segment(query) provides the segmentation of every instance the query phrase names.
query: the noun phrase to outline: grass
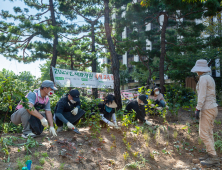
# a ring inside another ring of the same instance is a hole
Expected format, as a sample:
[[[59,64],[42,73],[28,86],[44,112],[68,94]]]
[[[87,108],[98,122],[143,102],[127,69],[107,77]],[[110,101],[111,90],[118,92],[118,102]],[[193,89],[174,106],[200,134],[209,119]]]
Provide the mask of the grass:
[[[37,159],[38,158],[40,154],[38,154],[40,153],[35,151],[34,155]]]
[[[28,161],[26,160],[31,160],[31,155],[26,155],[24,158],[24,162]]]

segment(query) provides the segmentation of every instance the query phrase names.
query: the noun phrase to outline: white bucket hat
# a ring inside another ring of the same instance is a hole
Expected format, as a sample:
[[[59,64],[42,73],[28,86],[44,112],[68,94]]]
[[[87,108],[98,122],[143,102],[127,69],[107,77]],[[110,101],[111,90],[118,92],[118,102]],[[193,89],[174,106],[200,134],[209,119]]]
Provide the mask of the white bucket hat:
[[[197,60],[195,65],[192,69],[191,72],[210,72],[211,70],[209,66],[208,68],[208,65],[207,60],[201,59],[199,60]]]

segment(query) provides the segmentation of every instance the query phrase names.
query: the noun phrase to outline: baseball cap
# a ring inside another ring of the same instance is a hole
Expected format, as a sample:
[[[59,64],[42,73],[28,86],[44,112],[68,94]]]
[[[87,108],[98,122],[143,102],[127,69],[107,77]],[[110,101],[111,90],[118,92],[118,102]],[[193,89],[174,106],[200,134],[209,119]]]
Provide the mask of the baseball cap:
[[[146,95],[142,94],[138,96],[140,97],[138,98],[142,101],[143,101],[144,104],[148,104],[147,98]]]
[[[54,90],[58,90],[55,86],[53,82],[50,80],[44,80],[42,83],[41,87],[49,87]]]
[[[80,101],[79,97],[80,95],[79,91],[75,89],[71,90],[69,93],[72,97],[74,101]]]

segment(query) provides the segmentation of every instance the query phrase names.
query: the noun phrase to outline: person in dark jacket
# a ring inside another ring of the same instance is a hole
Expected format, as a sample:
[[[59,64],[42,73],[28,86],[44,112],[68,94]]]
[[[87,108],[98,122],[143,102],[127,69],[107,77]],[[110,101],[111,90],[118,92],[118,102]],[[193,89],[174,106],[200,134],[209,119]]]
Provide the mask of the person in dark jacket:
[[[58,127],[57,132],[61,132],[63,129],[63,124],[65,124],[67,125],[69,129],[75,129],[77,133],[79,133],[77,129],[74,125],[77,124],[80,119],[85,113],[86,112],[79,108],[81,107],[79,96],[80,94],[78,90],[74,89],[67,94],[59,100],[56,106],[54,114],[54,120],[56,124]]]
[[[148,104],[147,100],[146,95],[139,95],[137,99],[138,100],[134,100],[128,103],[125,109],[126,110],[125,113],[133,112],[132,111],[133,109],[136,113],[136,119],[135,117],[136,121],[138,119],[143,122],[150,126],[153,124],[145,119],[146,114],[145,113],[145,109],[144,105]]]
[[[100,103],[96,106],[94,106],[91,110],[92,114],[91,115],[95,114],[95,112],[99,112],[101,117],[101,119],[105,124],[115,128],[117,129],[121,129],[120,128],[117,123],[116,118],[115,112],[115,108],[117,108],[116,100],[114,95],[110,94],[105,97],[104,102]],[[111,123],[111,118],[114,121],[112,122]]]

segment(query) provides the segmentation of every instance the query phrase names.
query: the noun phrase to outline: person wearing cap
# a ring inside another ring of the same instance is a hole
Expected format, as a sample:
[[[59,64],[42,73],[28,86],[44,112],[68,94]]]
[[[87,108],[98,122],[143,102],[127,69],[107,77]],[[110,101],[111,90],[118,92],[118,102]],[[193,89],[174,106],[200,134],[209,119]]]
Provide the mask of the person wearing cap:
[[[197,104],[195,114],[196,118],[199,119],[199,135],[206,147],[207,154],[203,157],[199,158],[201,165],[210,167],[215,165],[219,165],[220,161],[216,153],[214,145],[213,130],[214,125],[214,121],[218,113],[218,110],[216,100],[215,83],[214,79],[210,76],[211,69],[209,68],[206,60],[200,59],[201,60],[197,60],[195,65],[192,69],[191,72],[195,72],[199,76],[199,80],[196,86],[197,94],[198,94],[197,99]]]
[[[166,109],[170,109],[169,108],[166,104],[165,100],[162,93],[160,93],[160,88],[158,87],[154,87],[151,92],[150,96],[147,98],[152,101],[152,104],[150,105],[152,109],[161,110],[163,110],[164,107],[166,107]],[[156,106],[157,104],[157,108]]]
[[[59,100],[56,106],[54,114],[54,118],[55,122],[58,127],[57,132],[61,132],[63,129],[63,124],[67,125],[69,129],[71,129],[75,130],[75,132],[79,133],[78,129],[73,125],[77,124],[81,117],[84,116],[85,113],[86,112],[81,109],[80,110],[81,105],[79,97],[80,95],[79,91],[75,89],[73,89],[67,94]]]
[[[133,109],[136,113],[136,115],[135,120],[139,119],[141,121],[150,126],[152,125],[152,123],[146,120],[145,117],[146,116],[145,109],[144,105],[147,105],[148,104],[146,95],[145,95],[142,94],[138,96],[136,100],[132,100],[132,101],[128,103],[125,109],[125,113],[133,112],[132,111]]]
[[[53,82],[49,80],[46,80],[42,82],[40,89],[37,89],[32,92],[29,92],[26,96],[27,100],[28,98],[28,103],[29,109],[24,108],[21,102],[17,105],[16,110],[11,116],[11,120],[15,125],[22,124],[23,128],[23,132],[22,136],[23,138],[27,138],[28,136],[35,137],[37,133],[38,135],[42,133],[44,127],[48,127],[48,123],[50,127],[49,131],[53,136],[57,136],[53,124],[53,120],[51,111],[50,106],[50,100],[48,96],[50,96],[54,94],[54,90],[58,89],[55,87]],[[45,110],[45,113],[38,112],[41,110]]]
[[[95,112],[99,112],[101,117],[102,122],[103,122],[102,124],[108,125],[115,128],[116,129],[120,129],[120,128],[117,123],[115,112],[115,108],[117,108],[116,99],[114,95],[110,94],[109,94],[105,97],[104,102],[102,102],[92,108],[91,107],[91,112],[92,112],[90,116],[94,115],[95,114],[97,113]],[[111,118],[114,121],[112,122],[111,123]]]

